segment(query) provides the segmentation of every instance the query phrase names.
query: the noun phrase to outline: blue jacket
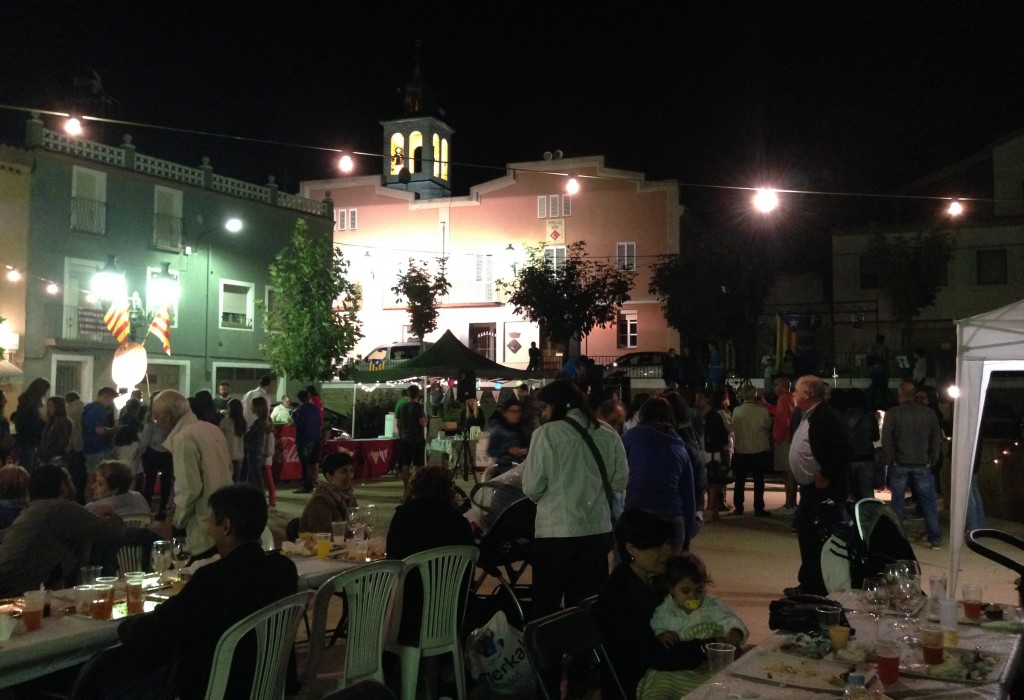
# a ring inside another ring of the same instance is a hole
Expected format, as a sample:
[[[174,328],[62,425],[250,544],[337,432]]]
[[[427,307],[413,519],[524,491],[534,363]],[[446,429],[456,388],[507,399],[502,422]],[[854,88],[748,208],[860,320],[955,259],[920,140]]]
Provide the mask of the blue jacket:
[[[624,433],[622,440],[626,451],[629,468],[625,502],[626,509],[643,509],[667,518],[684,518],[687,536],[692,537],[695,532],[695,515],[696,511],[693,469],[682,439],[673,431],[663,431],[649,425],[639,425]]]
[[[317,444],[320,438],[322,423],[319,411],[313,403],[307,401],[295,408],[291,415],[295,428],[295,444],[300,445]]]

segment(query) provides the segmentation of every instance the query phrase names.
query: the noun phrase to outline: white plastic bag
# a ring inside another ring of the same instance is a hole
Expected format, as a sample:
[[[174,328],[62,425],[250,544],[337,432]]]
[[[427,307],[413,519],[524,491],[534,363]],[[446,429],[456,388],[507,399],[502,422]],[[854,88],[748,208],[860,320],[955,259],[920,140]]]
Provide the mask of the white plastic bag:
[[[534,675],[522,643],[522,633],[508,622],[504,612],[498,611],[484,626],[475,630],[469,635],[466,645],[466,660],[472,676],[488,688],[500,694],[515,695],[532,693],[535,689]]]

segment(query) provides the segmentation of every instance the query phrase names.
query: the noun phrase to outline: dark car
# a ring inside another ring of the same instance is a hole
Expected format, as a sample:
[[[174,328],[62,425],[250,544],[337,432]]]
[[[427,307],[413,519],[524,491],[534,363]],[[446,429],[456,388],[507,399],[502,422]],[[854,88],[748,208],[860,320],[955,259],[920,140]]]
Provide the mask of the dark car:
[[[662,378],[663,363],[666,356],[666,352],[635,352],[626,354],[605,366],[605,378],[626,377],[633,379],[658,379]]]

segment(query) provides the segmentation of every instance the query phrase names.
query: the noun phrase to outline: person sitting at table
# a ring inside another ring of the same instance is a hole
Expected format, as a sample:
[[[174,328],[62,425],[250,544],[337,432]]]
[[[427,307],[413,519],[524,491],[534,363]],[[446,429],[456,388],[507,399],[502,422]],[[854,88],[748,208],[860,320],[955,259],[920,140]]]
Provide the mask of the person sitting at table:
[[[463,408],[459,415],[458,424],[460,431],[468,432],[471,427],[475,426],[482,429],[486,427],[486,419],[475,397],[467,397]]]
[[[7,465],[0,468],[0,532],[10,526],[28,503],[28,487],[29,475],[27,470],[18,465]]]
[[[530,432],[528,428],[522,421],[522,405],[517,398],[513,397],[506,400],[502,406],[501,418],[493,424],[490,431],[487,452],[488,456],[495,461],[496,468],[491,471],[491,477],[500,475],[511,468],[514,463],[521,463],[527,454],[530,443]]]
[[[136,513],[150,513],[150,506],[142,494],[136,491],[130,490],[134,477],[128,465],[121,461],[107,460],[97,466],[94,481],[91,488],[92,501],[84,507],[93,512],[105,510],[107,506],[120,516]]]
[[[645,511],[629,509],[619,518],[614,531],[617,548],[622,562],[613,571],[603,586],[591,610],[602,631],[608,655],[629,700],[637,698],[641,680],[646,686],[658,680],[658,691],[673,681],[687,683],[692,688],[698,683],[685,671],[697,668],[705,659],[701,640],[687,640],[668,645],[663,645],[651,628],[651,618],[666,594],[661,578],[672,553],[670,542],[674,532],[671,522]],[[644,692],[644,700],[670,696],[661,692],[648,694]],[[684,692],[676,692],[671,698],[679,698]],[[605,688],[611,696],[615,694],[610,686]]]
[[[76,582],[80,566],[88,564],[92,547],[113,546],[120,542],[124,531],[123,521],[107,506],[92,513],[74,501],[75,488],[67,471],[58,465],[45,464],[36,466],[28,481],[29,503],[4,533],[0,547],[0,596],[20,596],[27,590],[36,589],[42,584],[51,589],[63,588]]]
[[[711,582],[702,559],[691,553],[685,553],[672,557],[665,566],[665,578],[670,590],[651,618],[651,628],[664,645],[670,645],[680,640],[700,639],[731,644],[738,648],[747,640],[749,633],[743,621],[718,598],[705,593],[705,589]]]
[[[209,498],[210,516],[206,523],[207,533],[214,542],[221,559],[198,569],[181,591],[149,613],[126,618],[117,629],[121,645],[105,653],[89,676],[100,687],[83,689],[83,697],[140,697],[141,692],[162,685],[172,688],[174,696],[186,700],[204,698],[216,647],[222,634],[235,623],[269,604],[296,592],[298,577],[294,563],[278,552],[264,552],[259,540],[268,519],[268,506],[262,492],[251,484],[232,484],[216,490]],[[255,637],[242,640],[234,659],[225,698],[249,698],[256,660]]]
[[[447,468],[435,466],[420,469],[413,475],[407,500],[396,509],[387,534],[386,549],[388,559],[402,559],[416,553],[443,546],[476,544],[468,521],[456,508],[454,484],[451,472]],[[423,601],[422,583],[418,573],[414,572],[406,579],[398,638],[400,644],[414,643],[418,640]]]
[[[347,510],[357,506],[352,484],[353,457],[346,452],[336,452],[328,455],[322,460],[320,467],[324,479],[318,483],[314,492],[304,508],[299,521],[299,532],[332,532],[332,522],[347,520]]]

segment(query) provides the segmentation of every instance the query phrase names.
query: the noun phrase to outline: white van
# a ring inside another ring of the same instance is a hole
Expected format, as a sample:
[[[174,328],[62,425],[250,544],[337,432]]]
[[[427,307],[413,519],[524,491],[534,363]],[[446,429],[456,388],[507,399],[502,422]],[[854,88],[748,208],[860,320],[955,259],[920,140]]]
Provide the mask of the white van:
[[[414,341],[412,342],[396,342],[376,347],[364,356],[360,364],[361,368],[376,369],[381,369],[403,361],[411,359],[419,355],[422,351],[430,348],[433,344],[429,342],[424,343],[421,350],[420,342]]]

